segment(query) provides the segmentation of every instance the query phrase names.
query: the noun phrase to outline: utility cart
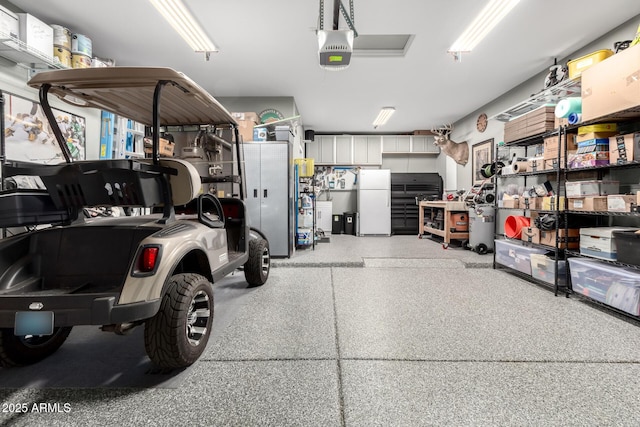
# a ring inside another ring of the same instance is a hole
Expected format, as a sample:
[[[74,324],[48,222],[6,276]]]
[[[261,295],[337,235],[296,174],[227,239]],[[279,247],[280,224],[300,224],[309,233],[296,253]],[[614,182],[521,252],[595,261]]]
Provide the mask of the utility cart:
[[[156,366],[167,368],[185,367],[195,362],[203,352],[211,333],[214,306],[212,284],[241,267],[250,287],[266,283],[270,267],[269,244],[261,232],[251,228],[244,201],[245,189],[241,148],[236,121],[214,98],[182,73],[166,68],[115,67],[60,70],[37,73],[27,84],[39,90],[40,101],[65,159],[63,163],[46,165],[5,160],[2,140],[3,179],[12,176],[35,176],[44,183],[45,190],[4,189],[0,195],[0,227],[25,227],[25,232],[0,240],[0,364],[5,367],[35,363],[56,352],[75,325],[99,325],[102,330],[121,334],[137,326],[144,326],[145,351]],[[49,103],[51,95],[71,104],[105,110],[144,124],[153,142],[151,158],[86,161],[73,161]],[[234,183],[238,197],[217,198],[211,191],[203,191],[202,179],[194,165],[184,160],[159,157],[160,127],[194,125],[234,152],[235,175],[207,177],[206,182]],[[109,218],[86,218],[80,213],[84,207],[143,208],[143,215]],[[232,129],[236,142],[216,137],[218,129]]]

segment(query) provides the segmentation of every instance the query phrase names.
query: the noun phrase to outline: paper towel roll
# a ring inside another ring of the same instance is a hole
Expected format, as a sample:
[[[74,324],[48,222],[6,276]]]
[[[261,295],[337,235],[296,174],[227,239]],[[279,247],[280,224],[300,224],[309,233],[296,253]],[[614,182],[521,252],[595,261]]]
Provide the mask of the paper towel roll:
[[[581,97],[571,97],[563,99],[556,104],[555,113],[556,117],[561,118],[566,118],[572,113],[582,113],[582,104]]]
[[[512,165],[513,171],[515,173],[519,173],[526,172],[528,167],[528,162],[523,161],[521,162],[517,162]]]
[[[581,121],[581,113],[570,113],[568,117],[568,122],[570,125],[574,125],[580,123]]]

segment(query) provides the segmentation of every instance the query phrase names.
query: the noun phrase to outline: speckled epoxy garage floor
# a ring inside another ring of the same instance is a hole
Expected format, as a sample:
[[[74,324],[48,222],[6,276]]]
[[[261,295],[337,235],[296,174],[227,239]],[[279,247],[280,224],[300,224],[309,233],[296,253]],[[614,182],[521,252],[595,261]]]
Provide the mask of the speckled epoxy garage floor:
[[[68,403],[70,411],[20,414],[0,411],[1,425],[267,425],[272,426],[553,425],[640,425],[640,327],[572,298],[554,297],[553,293],[502,271],[489,269],[492,257],[450,247],[445,251],[439,243],[413,236],[374,237],[334,236],[331,243],[322,243],[313,251],[299,251],[290,259],[276,259],[267,285],[249,290],[239,273],[215,285],[216,307],[214,334],[204,355],[194,366],[179,372],[154,371],[145,357],[141,329],[123,337],[102,333],[91,327],[75,328],[66,344],[50,359],[30,367],[0,371],[0,402],[4,404]]]

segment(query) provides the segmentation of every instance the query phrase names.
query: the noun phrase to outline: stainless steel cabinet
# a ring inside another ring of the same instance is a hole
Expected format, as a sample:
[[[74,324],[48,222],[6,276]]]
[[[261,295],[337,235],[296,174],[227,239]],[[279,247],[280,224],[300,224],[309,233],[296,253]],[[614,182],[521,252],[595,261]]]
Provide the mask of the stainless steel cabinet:
[[[251,225],[265,234],[269,242],[271,255],[276,256],[290,256],[293,248],[293,183],[291,161],[291,144],[283,142],[276,142],[272,143],[243,143],[245,162],[247,194],[246,203]]]

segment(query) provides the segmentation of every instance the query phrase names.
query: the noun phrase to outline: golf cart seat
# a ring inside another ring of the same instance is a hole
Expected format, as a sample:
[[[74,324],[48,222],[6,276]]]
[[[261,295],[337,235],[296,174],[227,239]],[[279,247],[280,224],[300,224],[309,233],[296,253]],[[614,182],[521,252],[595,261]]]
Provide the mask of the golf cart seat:
[[[182,159],[170,158],[161,158],[159,162],[160,166],[175,169],[178,173],[175,175],[170,175],[170,181],[172,193],[172,200],[174,205],[184,205],[197,198],[201,191],[202,186],[200,176],[194,165]]]

